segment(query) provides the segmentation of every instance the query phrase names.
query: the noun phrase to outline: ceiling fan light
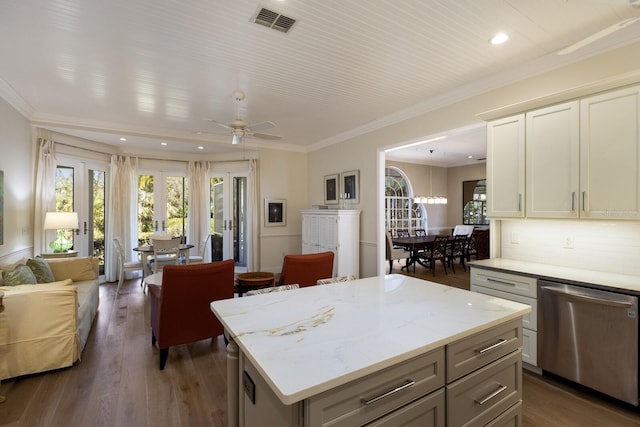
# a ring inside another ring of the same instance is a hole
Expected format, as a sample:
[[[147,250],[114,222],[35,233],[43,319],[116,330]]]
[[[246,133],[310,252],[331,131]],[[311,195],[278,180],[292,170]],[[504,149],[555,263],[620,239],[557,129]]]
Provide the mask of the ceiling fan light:
[[[241,143],[242,141],[242,135],[239,135],[235,133],[233,135],[232,141],[232,145],[236,145]]]

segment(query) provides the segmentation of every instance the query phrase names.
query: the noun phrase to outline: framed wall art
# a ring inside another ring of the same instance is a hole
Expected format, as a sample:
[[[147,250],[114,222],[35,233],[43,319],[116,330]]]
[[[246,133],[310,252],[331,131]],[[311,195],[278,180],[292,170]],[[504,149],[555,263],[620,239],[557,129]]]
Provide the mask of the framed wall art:
[[[264,215],[265,223],[265,227],[280,226],[286,226],[286,199],[265,199]]]
[[[341,193],[344,201],[349,203],[358,204],[359,202],[359,170],[352,170],[354,171],[342,172],[341,175],[341,180],[342,188]]]
[[[340,195],[339,186],[340,178],[338,174],[333,174],[324,176],[324,203],[328,205],[333,204],[338,204],[339,200],[339,193]]]

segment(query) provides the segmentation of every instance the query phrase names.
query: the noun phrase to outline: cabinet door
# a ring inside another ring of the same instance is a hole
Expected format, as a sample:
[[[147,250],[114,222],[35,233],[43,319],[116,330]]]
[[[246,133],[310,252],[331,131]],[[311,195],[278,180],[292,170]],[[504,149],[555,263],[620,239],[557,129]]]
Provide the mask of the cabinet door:
[[[581,216],[592,218],[619,219],[640,219],[640,87],[631,87],[587,98],[581,100],[580,141],[580,200]]]
[[[310,214],[304,214],[302,220],[302,254],[313,253],[318,253],[318,216]]]
[[[579,174],[579,105],[578,100],[533,111],[526,114],[526,217],[578,218]]]
[[[487,216],[495,218],[524,217],[524,209],[525,133],[525,117],[523,113],[512,117],[496,120],[488,123],[487,128]]]

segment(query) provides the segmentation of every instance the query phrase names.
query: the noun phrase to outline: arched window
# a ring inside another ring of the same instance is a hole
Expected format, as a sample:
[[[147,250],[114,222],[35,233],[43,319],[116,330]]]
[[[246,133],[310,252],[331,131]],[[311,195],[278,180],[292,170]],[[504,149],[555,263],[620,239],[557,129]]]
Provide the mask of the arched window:
[[[385,228],[395,235],[397,229],[406,229],[413,235],[415,229],[427,229],[427,214],[424,205],[413,203],[413,192],[409,181],[405,174],[398,167],[387,167],[385,170]]]

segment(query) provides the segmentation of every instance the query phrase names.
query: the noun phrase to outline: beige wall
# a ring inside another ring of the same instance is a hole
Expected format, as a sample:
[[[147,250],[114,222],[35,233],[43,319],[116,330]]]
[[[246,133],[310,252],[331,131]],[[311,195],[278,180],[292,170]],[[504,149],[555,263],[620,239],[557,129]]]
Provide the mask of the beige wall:
[[[280,272],[284,254],[301,253],[302,248],[301,239],[301,210],[310,208],[312,203],[308,193],[308,157],[306,153],[298,153],[275,150],[260,150],[259,158],[260,232],[260,267],[261,271]],[[264,227],[264,199],[286,199],[287,205],[286,226],[270,227]]]
[[[5,263],[10,263],[14,260],[3,258],[9,255],[14,255],[23,251],[32,251],[33,211],[33,197],[34,179],[32,149],[31,129],[30,122],[0,97],[0,154],[0,171],[4,172],[4,204],[3,226],[4,242],[0,247],[0,262]]]
[[[378,201],[381,196],[381,190],[377,185],[377,173],[381,168],[379,162],[379,151],[387,147],[443,133],[449,130],[480,123],[479,113],[549,95],[583,85],[592,84],[601,80],[636,72],[640,69],[640,43],[635,43],[620,49],[527,79],[441,108],[384,128],[351,139],[345,142],[313,151],[309,156],[309,180],[311,200],[322,200],[322,175],[344,170],[361,169],[361,199],[359,207],[362,211],[361,218],[361,277],[367,277],[384,271],[384,252],[382,223]]]

